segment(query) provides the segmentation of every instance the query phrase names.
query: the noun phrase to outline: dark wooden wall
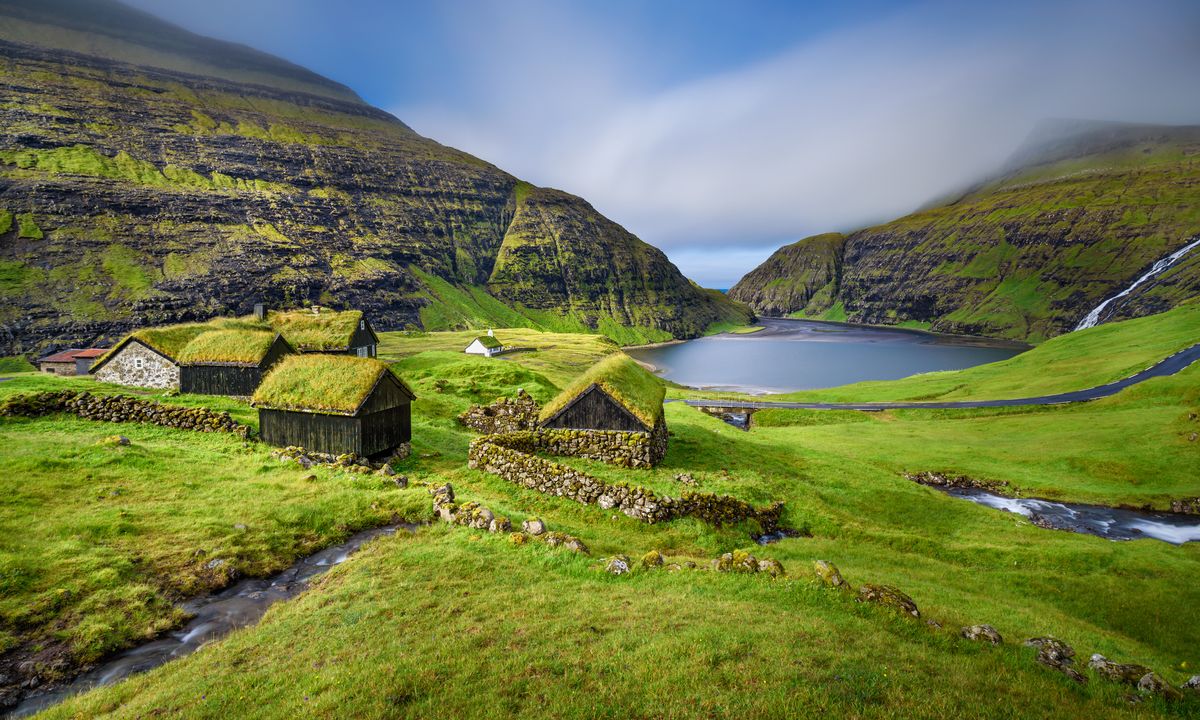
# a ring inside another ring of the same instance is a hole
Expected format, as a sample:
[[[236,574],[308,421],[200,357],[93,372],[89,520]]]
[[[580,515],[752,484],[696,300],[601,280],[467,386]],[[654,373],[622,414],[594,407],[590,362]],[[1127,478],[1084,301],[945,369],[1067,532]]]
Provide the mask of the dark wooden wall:
[[[400,406],[360,416],[362,444],[359,454],[369,457],[389,453],[401,444],[411,440],[411,421],[410,404]]]
[[[356,329],[350,341],[349,347],[347,351],[348,354],[355,355],[358,347],[367,346],[369,349],[368,357],[376,357],[377,353],[377,338],[370,328],[370,324],[364,318]]]
[[[650,430],[597,386],[592,386],[562,412],[544,424],[544,427],[567,429],[590,429],[646,432]]]
[[[182,365],[180,369],[180,392],[214,395],[249,396],[253,394],[263,379],[264,371],[258,367],[218,365]]]
[[[278,447],[299,446],[312,451],[332,454],[361,453],[362,445],[359,419],[354,417],[267,409],[259,409],[261,438],[269,444]]]

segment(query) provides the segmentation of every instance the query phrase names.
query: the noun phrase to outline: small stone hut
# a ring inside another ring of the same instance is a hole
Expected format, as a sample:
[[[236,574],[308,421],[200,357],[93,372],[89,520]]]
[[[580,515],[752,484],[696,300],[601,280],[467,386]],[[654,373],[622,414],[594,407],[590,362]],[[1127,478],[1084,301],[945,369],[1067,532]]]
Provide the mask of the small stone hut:
[[[97,358],[107,353],[108,349],[89,348],[87,349],[70,349],[58,352],[37,360],[40,372],[63,376],[86,375]]]
[[[369,458],[389,455],[411,441],[411,402],[416,399],[414,393],[386,364],[375,359],[316,354],[287,356],[271,370],[253,396],[253,404],[259,409],[260,433],[265,442],[279,447],[299,446],[311,451],[334,454],[354,454]]]
[[[295,352],[281,335],[268,330],[250,329],[226,329],[203,333],[187,344],[180,353],[178,359],[179,364],[180,388],[181,392],[213,395],[250,396],[259,386],[268,370],[287,355]]]
[[[297,352],[306,353],[347,354],[362,358],[376,358],[379,340],[368,319],[359,310],[335,311],[319,307],[306,310],[279,311],[267,313],[267,322],[288,341]]]
[[[660,462],[667,450],[668,433],[663,410],[665,388],[661,381],[624,353],[617,353],[597,363],[576,379],[542,409],[539,415],[539,427],[543,429],[561,429],[645,433],[651,436],[653,462]]]
[[[122,385],[164,389],[178,389],[180,382],[177,358],[182,348],[201,334],[212,328],[204,324],[191,323],[137,330],[124,338],[105,355],[96,361],[89,371],[99,381]]]

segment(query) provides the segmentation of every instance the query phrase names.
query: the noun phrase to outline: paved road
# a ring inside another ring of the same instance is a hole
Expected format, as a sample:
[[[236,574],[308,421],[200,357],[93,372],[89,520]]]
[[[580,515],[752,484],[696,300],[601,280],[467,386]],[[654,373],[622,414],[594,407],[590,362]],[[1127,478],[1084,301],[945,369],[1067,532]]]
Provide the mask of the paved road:
[[[684,400],[686,404],[695,407],[766,409],[857,410],[868,411],[894,409],[959,409],[1063,404],[1089,401],[1111,396],[1126,388],[1151,378],[1174,375],[1200,359],[1200,342],[1172,355],[1149,368],[1124,379],[1096,387],[1077,391],[1033,397],[1001,400],[929,402],[826,403],[714,400]]]

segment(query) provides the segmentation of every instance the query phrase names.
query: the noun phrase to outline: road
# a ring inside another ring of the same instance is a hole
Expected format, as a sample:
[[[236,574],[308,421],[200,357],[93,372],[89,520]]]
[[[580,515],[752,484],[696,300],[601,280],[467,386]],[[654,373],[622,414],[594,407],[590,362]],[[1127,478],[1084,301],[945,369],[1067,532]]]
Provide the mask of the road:
[[[1056,394],[1014,399],[992,400],[929,402],[822,403],[816,402],[746,401],[697,399],[684,401],[688,406],[739,409],[797,409],[820,410],[850,410],[871,411],[897,409],[960,409],[1052,405],[1083,402],[1109,397],[1128,387],[1135,385],[1151,378],[1174,375],[1200,359],[1200,342],[1174,354],[1147,369],[1121,380],[1087,389]]]

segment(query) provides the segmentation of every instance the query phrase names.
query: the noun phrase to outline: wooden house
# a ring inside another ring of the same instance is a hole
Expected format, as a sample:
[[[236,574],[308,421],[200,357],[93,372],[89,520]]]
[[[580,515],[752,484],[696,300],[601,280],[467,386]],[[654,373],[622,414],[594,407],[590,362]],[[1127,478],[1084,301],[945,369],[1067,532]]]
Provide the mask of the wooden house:
[[[259,409],[260,433],[265,442],[280,447],[299,446],[311,451],[334,454],[355,454],[366,457],[386,456],[411,440],[411,402],[416,399],[414,393],[387,365],[375,359],[316,354],[287,356],[271,370],[253,396],[253,404]]]
[[[545,428],[624,431],[653,433],[666,430],[663,412],[664,387],[658,379],[623,353],[617,353],[597,363],[570,384],[557,396],[542,408],[539,418],[539,426]]]
[[[467,354],[480,355],[486,357],[491,357],[499,354],[503,352],[507,349],[494,335],[493,331],[489,330],[487,335],[474,338],[464,351]]]
[[[208,332],[198,335],[181,350],[178,357],[181,392],[213,395],[250,396],[259,386],[268,370],[287,355],[295,352],[280,334],[268,330],[250,329],[227,329]]]
[[[86,349],[70,349],[49,355],[38,360],[39,371],[62,376],[87,375],[95,360],[107,353],[107,349],[90,348]]]
[[[308,310],[278,311],[266,315],[267,321],[297,352],[308,353],[347,354],[362,358],[373,358],[377,356],[378,337],[361,311],[335,311],[318,307]]]

